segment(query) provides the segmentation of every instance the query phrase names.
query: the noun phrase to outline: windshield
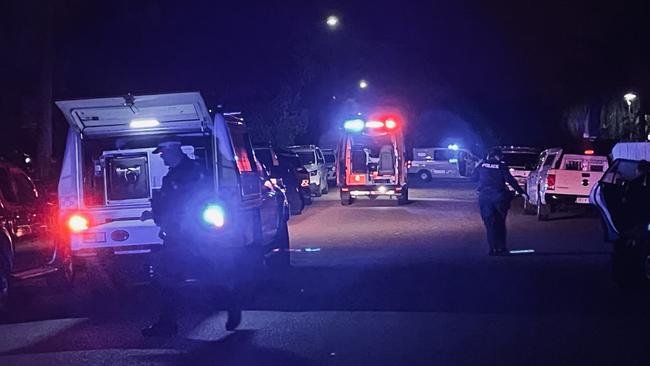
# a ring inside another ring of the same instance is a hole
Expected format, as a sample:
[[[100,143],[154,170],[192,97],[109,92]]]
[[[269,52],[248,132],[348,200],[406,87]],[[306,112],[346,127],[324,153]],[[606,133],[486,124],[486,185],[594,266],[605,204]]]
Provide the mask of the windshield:
[[[538,155],[533,153],[504,153],[503,158],[504,162],[510,167],[515,168],[522,168],[527,170],[531,170],[535,168],[538,159]]]
[[[307,151],[299,152],[301,151],[297,152],[297,153],[302,165],[310,165],[315,164],[316,160],[316,156],[314,152],[312,151]]]

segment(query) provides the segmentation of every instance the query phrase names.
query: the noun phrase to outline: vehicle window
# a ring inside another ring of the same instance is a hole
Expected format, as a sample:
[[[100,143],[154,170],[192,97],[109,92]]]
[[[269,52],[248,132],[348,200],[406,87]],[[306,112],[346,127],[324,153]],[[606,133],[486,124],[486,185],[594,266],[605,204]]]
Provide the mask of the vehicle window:
[[[255,155],[258,160],[268,168],[272,167],[273,165],[273,160],[271,155],[271,151],[268,149],[255,149]]]
[[[504,153],[503,158],[505,162],[509,167],[513,167],[522,168],[527,170],[531,170],[536,167],[537,159],[537,155],[530,153]]]
[[[566,160],[564,166],[564,170],[569,170],[582,171],[583,169],[584,164],[582,160]]]
[[[302,165],[310,165],[315,163],[316,159],[315,153],[312,151],[306,151],[304,152],[298,152],[298,155]]]
[[[17,197],[12,186],[10,177],[7,170],[3,168],[0,168],[0,190],[5,200],[10,203],[17,203],[18,201]]]
[[[22,203],[27,204],[35,202],[38,198],[38,194],[33,184],[25,174],[17,173],[13,174],[16,185],[16,189],[19,201]]]
[[[324,156],[325,162],[330,163],[334,163],[335,161],[335,155],[333,154],[324,154]]]
[[[243,129],[237,128],[230,128],[231,136],[237,165],[239,172],[254,172],[254,162],[252,149],[248,135]]]
[[[624,160],[620,160],[603,176],[602,181],[606,183],[610,183],[620,185],[640,177],[644,174],[648,174],[641,171],[639,161]]]
[[[544,168],[550,167],[553,163],[556,156],[556,154],[549,154],[546,158],[543,165]]]
[[[458,159],[458,151],[451,150],[445,149],[441,149],[439,150],[435,150],[434,153],[434,159],[432,160],[439,161],[448,161],[451,159]]]

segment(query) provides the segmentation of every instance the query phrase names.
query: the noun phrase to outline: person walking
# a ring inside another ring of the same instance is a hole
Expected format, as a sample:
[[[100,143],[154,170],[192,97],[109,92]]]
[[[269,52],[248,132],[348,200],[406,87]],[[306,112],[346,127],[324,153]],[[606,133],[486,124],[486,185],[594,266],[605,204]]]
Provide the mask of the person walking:
[[[163,240],[163,249],[159,252],[157,277],[154,282],[159,294],[160,314],[157,322],[142,330],[142,335],[146,337],[171,337],[178,333],[177,318],[177,309],[179,298],[178,287],[190,272],[198,272],[199,277],[209,282],[215,281],[216,266],[207,259],[200,256],[198,237],[194,235],[191,220],[194,216],[186,210],[192,209],[192,203],[213,192],[207,172],[198,161],[189,158],[181,149],[181,142],[176,140],[168,140],[160,143],[154,153],[160,153],[164,164],[169,167],[169,171],[163,178],[161,189],[152,199],[152,212],[145,211],[140,219],[144,220],[153,218],[156,225],[160,227],[160,235]],[[228,311],[227,330],[235,330],[241,322],[241,310],[235,305],[232,286],[227,286],[226,292],[223,296]],[[228,264],[223,265],[227,267],[233,267]],[[225,281],[232,282],[232,278]]]
[[[486,228],[487,238],[489,246],[489,255],[505,255],[509,254],[506,244],[506,219],[513,195],[507,188],[506,184],[510,185],[515,191],[527,199],[527,195],[510,173],[509,169],[506,163],[502,161],[503,157],[502,150],[495,148],[490,150],[485,160],[480,162],[472,175],[472,181],[478,181],[479,185],[478,187],[479,205],[481,217]]]

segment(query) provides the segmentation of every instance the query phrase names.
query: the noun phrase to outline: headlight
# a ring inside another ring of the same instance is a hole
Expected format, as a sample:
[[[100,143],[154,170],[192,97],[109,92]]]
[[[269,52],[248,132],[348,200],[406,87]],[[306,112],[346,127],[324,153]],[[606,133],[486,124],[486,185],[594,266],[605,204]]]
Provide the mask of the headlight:
[[[314,171],[310,171],[310,175],[312,176],[316,176],[318,174],[318,170],[312,170]]]
[[[219,228],[224,226],[225,220],[225,216],[223,208],[220,206],[215,204],[207,206],[203,212],[203,220],[207,223],[214,226]]]

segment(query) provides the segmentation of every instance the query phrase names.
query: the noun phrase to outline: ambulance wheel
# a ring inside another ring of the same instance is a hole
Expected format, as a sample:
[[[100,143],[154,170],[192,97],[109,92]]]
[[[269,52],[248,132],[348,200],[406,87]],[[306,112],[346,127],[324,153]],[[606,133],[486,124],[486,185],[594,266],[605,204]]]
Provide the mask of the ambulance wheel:
[[[406,188],[404,188],[401,195],[399,196],[397,201],[398,205],[404,205],[408,203],[409,202],[408,193],[408,189]]]
[[[67,253],[62,253],[57,260],[57,268],[58,270],[54,273],[48,276],[46,280],[48,285],[59,290],[71,290],[75,279],[76,273],[76,268],[75,268],[71,253],[68,250]]]
[[[421,181],[425,182],[429,182],[432,180],[432,176],[430,172],[426,170],[422,170],[418,172],[418,175]]]
[[[282,220],[274,239],[271,251],[265,255],[265,263],[268,267],[277,269],[290,267],[290,242],[287,220]]]
[[[342,191],[341,196],[341,205],[346,206],[348,206],[352,204],[354,199],[353,199],[349,193],[343,193]]]

